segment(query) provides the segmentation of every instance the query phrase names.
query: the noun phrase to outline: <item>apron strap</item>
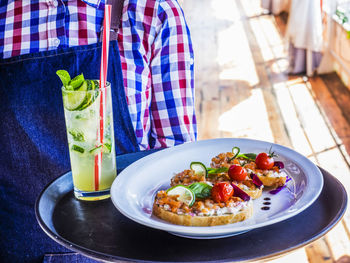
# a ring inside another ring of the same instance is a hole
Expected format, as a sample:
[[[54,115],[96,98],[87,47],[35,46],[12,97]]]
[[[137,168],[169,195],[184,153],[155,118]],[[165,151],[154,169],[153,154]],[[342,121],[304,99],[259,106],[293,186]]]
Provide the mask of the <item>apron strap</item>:
[[[119,27],[121,16],[122,18],[122,15],[124,0],[107,0],[106,3],[112,5],[111,19],[110,40],[117,40]],[[100,39],[101,42],[102,40],[102,34],[103,30],[101,30]]]

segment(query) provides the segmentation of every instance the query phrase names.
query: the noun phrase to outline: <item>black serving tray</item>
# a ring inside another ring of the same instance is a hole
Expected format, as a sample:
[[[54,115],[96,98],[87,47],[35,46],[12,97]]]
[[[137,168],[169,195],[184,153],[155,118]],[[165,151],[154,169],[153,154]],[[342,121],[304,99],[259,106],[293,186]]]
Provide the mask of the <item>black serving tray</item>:
[[[240,235],[222,239],[204,240],[187,239],[172,235],[164,231],[149,228],[134,222],[124,216],[115,208],[110,199],[96,202],[80,201],[74,198],[72,180],[70,171],[61,176],[48,185],[42,192],[36,201],[35,208],[37,221],[46,234],[61,245],[86,256],[97,260],[114,262],[122,260],[127,261],[154,262],[197,262],[250,261],[276,257],[306,245],[324,235],[340,221],[345,211],[347,204],[347,194],[342,184],[332,175],[320,168],[324,178],[324,187],[318,199],[306,210],[294,217],[279,223],[256,229]],[[117,162],[120,169],[149,153],[144,152],[117,156]]]

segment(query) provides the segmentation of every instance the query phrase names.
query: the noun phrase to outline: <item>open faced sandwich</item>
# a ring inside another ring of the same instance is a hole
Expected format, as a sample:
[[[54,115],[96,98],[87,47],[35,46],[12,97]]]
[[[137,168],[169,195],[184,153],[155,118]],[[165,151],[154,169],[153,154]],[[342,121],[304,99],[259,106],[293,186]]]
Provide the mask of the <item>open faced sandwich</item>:
[[[235,223],[245,220],[252,216],[253,210],[253,200],[261,196],[264,186],[271,187],[277,187],[285,184],[286,180],[286,175],[280,171],[283,167],[283,162],[276,162],[273,160],[274,154],[261,153],[257,155],[252,153],[244,154],[239,154],[240,150],[238,147],[234,147],[232,152],[221,153],[213,158],[209,168],[202,163],[198,162],[192,162],[189,169],[184,170],[171,178],[171,185],[170,189],[158,191],[155,198],[153,206],[153,214],[158,217],[174,224],[190,226],[211,226]]]

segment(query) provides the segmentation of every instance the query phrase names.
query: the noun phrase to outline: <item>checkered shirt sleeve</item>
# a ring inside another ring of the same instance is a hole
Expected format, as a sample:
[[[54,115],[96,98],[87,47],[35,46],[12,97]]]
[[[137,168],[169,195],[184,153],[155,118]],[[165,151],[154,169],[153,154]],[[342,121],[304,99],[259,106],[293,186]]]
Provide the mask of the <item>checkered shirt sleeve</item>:
[[[181,8],[176,0],[149,1],[145,0],[130,0],[124,7],[122,23],[119,33],[119,42],[124,79],[124,84],[131,118],[141,150],[152,148],[169,147],[196,139],[196,124],[194,100],[194,65],[192,45],[189,31]]]
[[[159,20],[160,29],[155,39],[153,47],[153,57],[151,62],[152,80],[152,86],[151,119],[152,127],[151,134],[156,147],[173,146],[188,141],[192,141],[196,139],[196,125],[194,99],[194,59],[191,40],[188,28],[182,11],[179,5],[176,1],[162,1],[159,6],[157,15]]]

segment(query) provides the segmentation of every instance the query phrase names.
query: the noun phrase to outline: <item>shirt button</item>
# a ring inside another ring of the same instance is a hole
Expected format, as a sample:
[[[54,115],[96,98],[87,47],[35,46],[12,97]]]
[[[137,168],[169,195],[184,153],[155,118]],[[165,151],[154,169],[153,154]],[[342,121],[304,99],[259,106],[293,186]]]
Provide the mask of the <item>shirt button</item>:
[[[57,38],[56,38],[52,40],[52,45],[56,47],[58,47],[60,43],[60,40]]]
[[[51,5],[55,7],[59,6],[58,5],[58,1],[56,0],[46,0],[47,5]]]
[[[192,58],[190,58],[190,65],[193,65],[194,63],[194,59]]]

